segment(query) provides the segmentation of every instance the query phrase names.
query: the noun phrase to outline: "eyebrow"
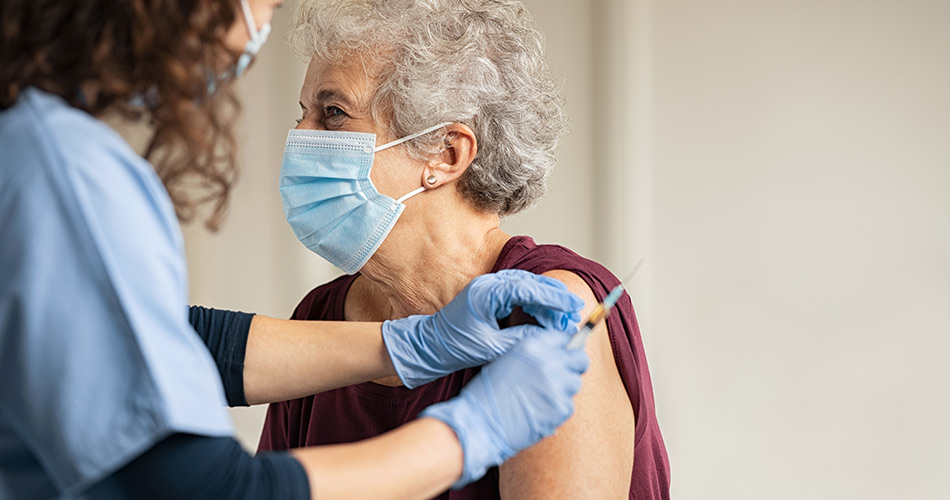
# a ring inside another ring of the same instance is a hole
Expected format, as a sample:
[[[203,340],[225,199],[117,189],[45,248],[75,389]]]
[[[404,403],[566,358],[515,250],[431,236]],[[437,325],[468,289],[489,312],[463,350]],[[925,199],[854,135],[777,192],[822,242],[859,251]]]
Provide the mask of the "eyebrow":
[[[356,107],[352,100],[349,99],[344,93],[330,89],[324,89],[316,93],[314,97],[316,102],[323,102],[333,100],[340,102],[345,107],[353,111]],[[300,108],[307,109],[303,102],[299,100]]]

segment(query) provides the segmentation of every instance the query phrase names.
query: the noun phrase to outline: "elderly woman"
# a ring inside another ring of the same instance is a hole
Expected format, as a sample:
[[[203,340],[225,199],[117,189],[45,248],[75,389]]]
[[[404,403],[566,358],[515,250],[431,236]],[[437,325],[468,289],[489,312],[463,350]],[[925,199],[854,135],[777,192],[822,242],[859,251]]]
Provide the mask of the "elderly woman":
[[[561,95],[549,76],[543,57],[541,37],[521,2],[506,0],[304,0],[297,13],[291,42],[309,64],[300,97],[302,118],[289,136],[281,176],[281,188],[288,220],[302,243],[350,274],[315,288],[299,303],[293,318],[315,320],[379,321],[439,311],[476,275],[504,269],[522,269],[557,278],[586,301],[585,316],[619,281],[603,267],[560,246],[538,245],[528,236],[510,236],[499,229],[500,219],[528,208],[543,194],[558,142],[566,127]],[[576,400],[576,412],[559,431],[469,486],[439,496],[446,499],[669,498],[669,464],[656,417],[649,373],[632,305],[626,296],[585,345],[591,361]],[[478,371],[470,368],[416,388],[403,387],[398,379],[383,379],[270,406],[260,446],[262,451],[349,442],[376,436],[415,418],[424,407],[453,397]]]

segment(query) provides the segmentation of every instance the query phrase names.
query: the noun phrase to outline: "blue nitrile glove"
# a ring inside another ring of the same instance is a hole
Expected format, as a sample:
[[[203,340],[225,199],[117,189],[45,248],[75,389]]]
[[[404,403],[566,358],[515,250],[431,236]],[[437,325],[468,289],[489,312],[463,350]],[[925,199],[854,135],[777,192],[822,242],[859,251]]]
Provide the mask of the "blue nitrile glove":
[[[549,435],[573,413],[574,407],[572,397],[581,387],[581,374],[587,369],[589,361],[584,349],[568,350],[565,346],[570,337],[565,332],[549,330],[528,337],[504,356],[488,365],[462,389],[458,397],[429,407],[421,413],[419,417],[431,417],[443,421],[455,431],[464,452],[463,476],[452,486],[457,489],[482,477],[490,467],[499,465],[519,452]]]
[[[497,320],[509,316],[515,306],[521,306],[524,311],[534,317],[542,327],[563,330],[580,322],[579,312],[585,303],[558,280],[521,270],[504,270],[496,273],[479,276],[463,289],[445,308],[433,315],[420,315],[384,322],[382,332],[385,344],[398,375],[406,387],[413,388],[464,368],[479,366],[498,358],[527,336],[538,330],[537,326],[525,325],[500,329]]]

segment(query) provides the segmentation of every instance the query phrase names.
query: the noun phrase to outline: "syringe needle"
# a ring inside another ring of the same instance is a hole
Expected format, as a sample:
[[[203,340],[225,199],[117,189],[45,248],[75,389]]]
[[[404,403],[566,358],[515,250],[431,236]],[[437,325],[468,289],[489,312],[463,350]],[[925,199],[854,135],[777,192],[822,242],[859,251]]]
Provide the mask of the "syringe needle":
[[[633,268],[622,282],[622,284],[626,287],[632,279],[637,273],[645,260],[641,257],[637,262]]]
[[[597,324],[602,321],[618,301],[624,289],[624,285],[628,283],[636,274],[643,262],[643,258],[640,258],[632,270],[622,284],[617,286],[605,297],[604,301],[598,304],[576,333],[572,336],[567,345],[567,349],[577,349],[583,346]]]

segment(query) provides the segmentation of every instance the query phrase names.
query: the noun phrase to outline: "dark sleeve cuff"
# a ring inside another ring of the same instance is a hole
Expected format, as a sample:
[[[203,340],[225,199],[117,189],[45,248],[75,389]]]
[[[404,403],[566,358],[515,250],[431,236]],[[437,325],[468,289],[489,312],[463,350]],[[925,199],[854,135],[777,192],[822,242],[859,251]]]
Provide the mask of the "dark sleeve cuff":
[[[189,321],[209,350],[218,368],[227,400],[229,406],[248,406],[245,396],[243,378],[247,341],[253,314],[234,311],[219,310],[192,305],[189,310]]]

